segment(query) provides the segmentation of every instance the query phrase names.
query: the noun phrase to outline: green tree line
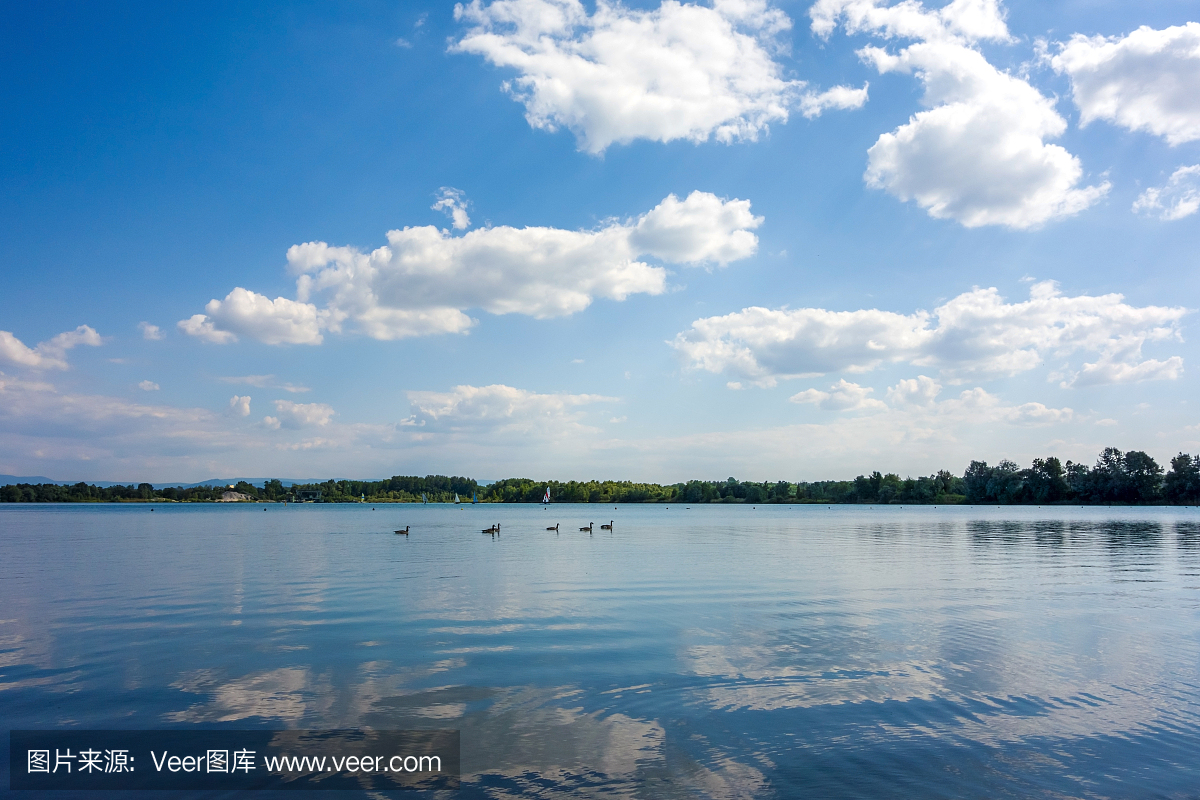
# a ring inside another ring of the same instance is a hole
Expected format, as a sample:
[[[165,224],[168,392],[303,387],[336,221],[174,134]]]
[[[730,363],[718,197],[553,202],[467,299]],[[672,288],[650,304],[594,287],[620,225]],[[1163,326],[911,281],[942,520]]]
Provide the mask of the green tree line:
[[[1052,457],[1037,459],[1026,469],[1006,459],[993,466],[973,460],[961,477],[944,470],[916,478],[876,472],[845,481],[790,482],[784,481],[695,480],[666,485],[625,481],[562,481],[507,478],[482,487],[473,479],[456,476],[397,476],[381,481],[332,480],[315,484],[285,486],[278,480],[269,480],[260,488],[243,481],[232,486],[167,487],[156,489],[150,484],[104,487],[82,483],[66,486],[51,484],[19,484],[0,487],[0,502],[214,502],[231,489],[259,502],[306,501],[333,502],[452,502],[457,494],[461,502],[504,503],[539,503],[548,488],[553,502],[594,503],[700,503],[955,504],[1200,504],[1200,456],[1179,453],[1166,470],[1145,452],[1105,448],[1092,467]]]

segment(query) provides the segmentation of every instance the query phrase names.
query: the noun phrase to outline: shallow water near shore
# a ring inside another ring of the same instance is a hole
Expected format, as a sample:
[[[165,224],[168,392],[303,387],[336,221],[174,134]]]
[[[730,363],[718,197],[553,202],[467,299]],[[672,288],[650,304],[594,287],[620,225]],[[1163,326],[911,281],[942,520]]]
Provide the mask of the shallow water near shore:
[[[7,791],[8,728],[456,728],[462,731],[463,797],[1195,798],[1200,789],[1200,510],[1176,508],[556,505],[512,505],[107,505],[0,506],[0,710],[6,740],[1,750]],[[497,522],[500,536],[479,533]]]

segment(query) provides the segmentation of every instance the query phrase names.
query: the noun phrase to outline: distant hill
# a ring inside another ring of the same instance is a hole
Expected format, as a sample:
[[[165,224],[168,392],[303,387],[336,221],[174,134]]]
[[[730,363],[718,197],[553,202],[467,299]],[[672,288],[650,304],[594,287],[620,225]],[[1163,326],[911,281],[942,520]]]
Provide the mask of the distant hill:
[[[20,483],[33,484],[44,484],[49,483],[63,485],[72,485],[67,482],[54,481],[43,476],[24,476],[0,475],[0,484],[7,485]]]

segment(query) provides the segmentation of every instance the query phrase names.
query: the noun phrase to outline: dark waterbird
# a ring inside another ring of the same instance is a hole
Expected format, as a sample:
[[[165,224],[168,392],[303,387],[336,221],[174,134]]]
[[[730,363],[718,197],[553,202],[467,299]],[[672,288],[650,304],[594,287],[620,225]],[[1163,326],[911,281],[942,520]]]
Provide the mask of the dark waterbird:
[[[394,530],[395,534],[408,536],[410,526],[406,525],[405,529],[399,530]]]
[[[613,522],[611,519],[609,524],[602,524],[601,527],[602,530],[609,530],[611,531],[613,527]]]
[[[482,529],[481,533],[488,534],[500,534],[500,524],[498,523],[487,529]]]
[[[551,527],[547,527],[546,530],[549,531],[553,531],[558,532],[559,530],[559,525],[557,522],[556,525]]]
[[[591,533],[593,529],[593,523],[589,522],[589,526],[579,528],[580,531],[583,532],[585,531]]]

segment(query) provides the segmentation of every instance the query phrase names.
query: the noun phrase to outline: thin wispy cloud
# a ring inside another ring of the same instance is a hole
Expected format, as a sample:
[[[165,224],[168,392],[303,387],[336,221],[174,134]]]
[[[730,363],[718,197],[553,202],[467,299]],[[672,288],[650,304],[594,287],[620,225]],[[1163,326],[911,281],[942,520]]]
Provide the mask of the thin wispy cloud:
[[[264,374],[260,375],[230,376],[221,376],[217,379],[223,383],[237,385],[246,385],[261,388],[269,388],[280,389],[292,393],[306,393],[312,390],[307,386],[278,381],[274,374]]]
[[[1164,221],[1175,221],[1194,215],[1200,208],[1200,164],[1189,166],[1183,166],[1174,171],[1164,186],[1148,188],[1140,194],[1131,207],[1134,212],[1154,216]]]

